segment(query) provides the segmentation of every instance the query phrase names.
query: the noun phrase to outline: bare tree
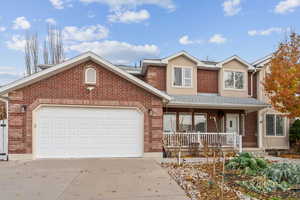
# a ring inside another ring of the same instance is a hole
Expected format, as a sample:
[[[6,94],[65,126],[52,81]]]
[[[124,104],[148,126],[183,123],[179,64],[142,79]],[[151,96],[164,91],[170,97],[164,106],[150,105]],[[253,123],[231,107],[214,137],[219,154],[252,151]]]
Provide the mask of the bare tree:
[[[29,75],[33,73],[36,73],[38,70],[39,52],[38,37],[37,33],[36,32],[34,35],[30,35],[28,34],[26,35],[25,52],[25,57],[26,71],[27,75]]]
[[[54,26],[48,25],[48,35],[45,41],[44,46],[44,60],[45,64],[57,64],[61,63],[64,59],[64,51],[63,44],[62,31]]]
[[[31,55],[30,46],[30,37],[27,33],[26,37],[25,52],[25,59],[26,71],[26,75],[30,75],[32,71],[31,68],[31,58],[30,53]]]

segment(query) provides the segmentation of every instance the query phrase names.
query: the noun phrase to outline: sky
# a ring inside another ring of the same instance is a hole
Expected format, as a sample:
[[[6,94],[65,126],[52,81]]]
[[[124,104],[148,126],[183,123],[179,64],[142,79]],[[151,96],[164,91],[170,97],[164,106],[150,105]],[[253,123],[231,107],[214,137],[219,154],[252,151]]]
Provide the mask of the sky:
[[[113,63],[137,65],[144,58],[160,58],[168,56],[182,50],[186,51],[199,59],[217,61],[223,60],[233,55],[237,55],[247,61],[252,62],[273,52],[277,47],[280,41],[284,39],[290,30],[299,31],[300,27],[300,0],[25,0],[11,0],[2,2],[0,10],[0,85],[6,84],[23,76],[25,72],[24,57],[25,35],[37,33],[40,41],[40,50],[45,39],[47,30],[47,24],[52,24],[62,30],[66,59],[87,51],[93,51]],[[40,63],[44,63],[41,57]]]

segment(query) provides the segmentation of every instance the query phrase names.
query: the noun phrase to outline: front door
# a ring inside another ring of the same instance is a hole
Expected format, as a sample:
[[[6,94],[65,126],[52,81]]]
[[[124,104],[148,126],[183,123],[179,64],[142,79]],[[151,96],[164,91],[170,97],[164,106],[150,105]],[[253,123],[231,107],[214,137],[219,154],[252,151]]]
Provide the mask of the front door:
[[[237,114],[227,114],[226,117],[226,132],[231,133],[235,132],[234,133],[238,134],[239,130],[239,115]]]

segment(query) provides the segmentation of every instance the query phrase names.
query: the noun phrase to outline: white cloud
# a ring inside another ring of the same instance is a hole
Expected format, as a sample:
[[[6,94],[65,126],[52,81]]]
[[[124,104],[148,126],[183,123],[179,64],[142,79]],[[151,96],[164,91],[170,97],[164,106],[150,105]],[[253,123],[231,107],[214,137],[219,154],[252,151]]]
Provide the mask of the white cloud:
[[[6,41],[6,44],[7,48],[15,50],[24,52],[24,48],[25,48],[26,41],[24,37],[20,35],[13,35],[11,39],[12,40]]]
[[[49,0],[53,7],[57,9],[64,9],[66,7],[72,7],[72,4],[70,2],[73,0]]]
[[[52,25],[56,25],[57,23],[55,19],[51,18],[48,18],[44,21],[47,23]]]
[[[219,44],[226,43],[227,39],[225,37],[224,38],[222,34],[214,34],[209,40],[210,44],[211,43]]]
[[[241,11],[241,7],[240,5],[241,1],[239,0],[226,0],[223,4],[223,9],[225,13],[226,16],[232,16],[236,15]]]
[[[262,30],[252,30],[248,31],[248,35],[253,36],[259,35],[261,36],[265,36],[269,35],[273,33],[280,33],[284,31],[284,29],[276,27],[273,27],[268,29]]]
[[[21,17],[16,18],[13,22],[13,29],[29,29],[31,26],[30,22],[23,16]]]
[[[141,59],[145,57],[155,57],[159,55],[159,48],[155,45],[151,45],[147,44],[143,45],[135,45],[124,42],[116,41],[111,41],[108,40],[104,41],[100,41],[102,42],[97,41],[91,42],[84,42],[77,44],[67,46],[66,49],[68,51],[75,51],[80,53],[88,51],[92,51],[109,60],[113,62],[113,63],[122,64],[128,64],[132,63],[137,60]]]
[[[137,11],[130,11],[120,12],[116,12],[113,14],[108,16],[108,20],[111,22],[126,23],[137,23],[141,22],[150,18],[150,15],[148,11],[144,9],[143,10]]]
[[[0,26],[0,32],[2,32],[6,31],[6,27]]]
[[[134,8],[144,5],[154,5],[170,10],[168,11],[173,11],[177,8],[176,7],[173,1],[174,0],[80,0],[81,2],[88,3],[98,3],[105,4],[109,6],[111,10],[117,10],[127,8],[127,9]]]
[[[50,2],[54,8],[59,9],[63,9],[64,7],[63,3],[64,4],[65,3],[61,0],[50,0]]]
[[[183,45],[196,44],[197,43],[199,44],[203,41],[199,40],[190,40],[189,36],[187,35],[183,35],[183,36],[179,38],[179,43]]]
[[[82,27],[70,26],[64,27],[63,32],[63,34],[64,40],[75,41],[89,41],[102,39],[107,37],[109,33],[109,30],[105,27],[101,25],[94,25],[90,26],[86,26]]]
[[[289,12],[294,12],[297,7],[300,7],[300,0],[283,0],[279,2],[276,6],[274,11],[277,13],[282,14]]]

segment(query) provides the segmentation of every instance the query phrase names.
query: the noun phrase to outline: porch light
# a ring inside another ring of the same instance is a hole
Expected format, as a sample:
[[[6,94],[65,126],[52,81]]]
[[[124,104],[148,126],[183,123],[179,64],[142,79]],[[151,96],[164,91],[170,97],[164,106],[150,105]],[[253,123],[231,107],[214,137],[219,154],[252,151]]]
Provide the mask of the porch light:
[[[148,109],[148,112],[151,117],[153,114],[153,113],[152,109]]]

